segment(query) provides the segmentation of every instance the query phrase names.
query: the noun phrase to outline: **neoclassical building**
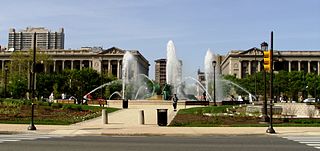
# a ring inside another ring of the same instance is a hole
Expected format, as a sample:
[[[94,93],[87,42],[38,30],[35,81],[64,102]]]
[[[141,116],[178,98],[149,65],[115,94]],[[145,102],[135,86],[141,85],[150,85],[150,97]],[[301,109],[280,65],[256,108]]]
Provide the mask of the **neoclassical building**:
[[[224,75],[234,75],[238,78],[243,78],[256,72],[263,71],[263,53],[259,48],[255,48],[255,47],[248,50],[235,50],[231,51],[225,56],[220,65],[221,73]],[[274,71],[284,70],[289,72],[294,71],[304,71],[305,73],[309,73],[313,72],[320,75],[320,51],[282,51],[274,50],[273,57],[274,55]]]
[[[136,58],[139,72],[143,74],[148,75],[149,69],[150,64],[139,51],[135,50],[125,50],[115,47],[107,49],[95,49],[88,48],[77,50],[64,50],[60,49],[50,50],[41,50],[37,52],[46,54],[51,57],[52,61],[51,65],[43,65],[40,67],[42,72],[58,72],[62,71],[66,69],[73,69],[92,68],[99,72],[111,74],[115,76],[120,80],[122,76],[122,60],[124,55],[126,51],[130,51]],[[6,65],[11,63],[10,56],[15,52],[6,51],[2,51],[0,54],[0,58],[1,64],[0,69],[3,73]]]

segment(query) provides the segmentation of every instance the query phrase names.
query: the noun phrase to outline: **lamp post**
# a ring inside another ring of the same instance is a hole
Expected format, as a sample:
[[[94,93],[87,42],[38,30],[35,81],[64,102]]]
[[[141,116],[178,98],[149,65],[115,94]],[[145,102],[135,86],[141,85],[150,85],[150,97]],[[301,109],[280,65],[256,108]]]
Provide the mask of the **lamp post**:
[[[266,85],[267,81],[266,83],[267,79],[266,81],[266,72],[267,71],[263,70],[264,88],[264,97],[263,108],[262,121],[267,122],[269,121],[269,118],[267,114],[267,95],[266,90],[267,92],[266,88],[267,89]],[[261,43],[261,50],[264,52],[268,50],[268,44],[266,42],[262,42],[264,43]]]
[[[104,68],[102,66],[102,68],[101,71],[102,69],[101,74],[101,86],[103,85],[103,78],[104,72]],[[103,87],[101,87],[101,90],[100,94],[101,92],[101,99],[103,99]]]
[[[216,101],[216,91],[215,84],[216,86],[215,81],[215,71],[216,61],[214,61],[212,62],[213,68],[214,73],[213,71],[214,75],[213,73],[214,77],[213,78],[213,85],[214,95],[213,93],[214,97],[213,99],[214,101],[214,106],[217,106]]]
[[[256,64],[255,67],[255,72],[254,76],[255,80],[255,97],[257,100],[255,101],[258,101],[257,97],[258,99],[257,94],[257,77],[256,79],[257,71],[256,73],[258,64],[256,60],[256,53],[257,49],[255,47],[254,51],[255,63]]]
[[[33,38],[33,57],[32,68],[31,72],[32,77],[30,77],[30,81],[31,87],[30,87],[32,94],[31,98],[32,100],[32,107],[31,118],[31,122],[28,128],[28,130],[36,130],[36,128],[34,124],[34,105],[35,89],[35,76],[36,60],[36,33],[34,33]]]
[[[4,98],[6,98],[7,90],[7,80],[8,68],[6,65],[4,71],[5,69],[5,77],[4,81],[5,79],[4,84]]]

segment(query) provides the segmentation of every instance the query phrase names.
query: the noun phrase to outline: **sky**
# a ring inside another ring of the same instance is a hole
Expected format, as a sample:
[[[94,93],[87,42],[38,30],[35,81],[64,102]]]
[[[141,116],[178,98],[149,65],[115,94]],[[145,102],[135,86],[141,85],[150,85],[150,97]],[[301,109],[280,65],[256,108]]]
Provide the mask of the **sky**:
[[[0,27],[0,45],[7,46],[9,28],[20,30],[30,27],[45,27],[53,31],[58,31],[62,26],[65,31],[65,49],[77,49],[84,46],[101,46],[106,49],[114,46],[126,50],[138,50],[150,63],[149,77],[154,78],[154,60],[166,57],[166,46],[169,39],[174,41],[177,57],[183,61],[183,76],[191,76],[195,77],[198,69],[203,70],[204,58],[208,48],[215,54],[226,55],[231,50],[247,50],[253,47],[259,47],[263,41],[270,42],[270,32],[274,30],[274,50],[320,50],[320,0],[314,0],[44,0],[1,0]]]

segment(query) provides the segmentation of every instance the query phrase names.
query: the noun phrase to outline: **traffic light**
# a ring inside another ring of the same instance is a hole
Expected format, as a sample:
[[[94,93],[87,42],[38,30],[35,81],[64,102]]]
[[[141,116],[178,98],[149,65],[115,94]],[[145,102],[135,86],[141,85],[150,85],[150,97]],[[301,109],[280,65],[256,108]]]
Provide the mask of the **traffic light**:
[[[272,62],[271,57],[272,53],[271,55],[270,51],[265,51],[263,52],[264,56],[264,60],[263,58],[264,64],[264,70],[266,71],[270,71],[271,69],[271,60]]]

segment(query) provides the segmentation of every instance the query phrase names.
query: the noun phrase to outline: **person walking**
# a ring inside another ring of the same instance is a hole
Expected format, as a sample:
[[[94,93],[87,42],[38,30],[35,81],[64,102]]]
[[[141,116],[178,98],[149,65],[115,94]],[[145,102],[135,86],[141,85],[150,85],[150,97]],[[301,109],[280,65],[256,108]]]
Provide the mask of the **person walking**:
[[[173,106],[175,112],[177,107],[178,98],[176,94],[174,94],[173,101]]]

